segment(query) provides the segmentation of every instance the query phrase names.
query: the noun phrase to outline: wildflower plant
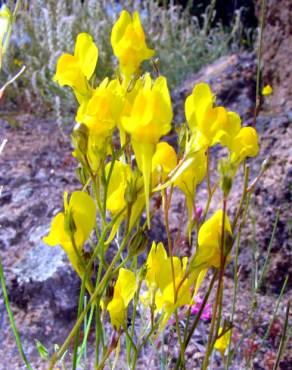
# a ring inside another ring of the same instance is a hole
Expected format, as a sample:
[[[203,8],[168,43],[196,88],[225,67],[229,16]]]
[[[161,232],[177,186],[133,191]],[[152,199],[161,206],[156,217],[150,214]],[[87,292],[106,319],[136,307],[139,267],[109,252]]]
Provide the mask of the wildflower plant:
[[[128,14],[124,9],[112,29],[111,40],[113,52],[119,63],[114,77],[106,77],[97,85],[92,77],[98,66],[99,50],[90,34],[82,33],[77,36],[74,53],[62,55],[58,60],[54,80],[61,86],[65,85],[72,89],[78,105],[76,112],[76,124],[72,132],[73,155],[78,162],[77,174],[82,186],[70,195],[64,194],[64,211],[57,214],[52,221],[51,229],[44,241],[51,246],[60,245],[66,253],[73,267],[82,281],[77,321],[64,343],[51,359],[51,369],[62,357],[74,337],[73,368],[81,361],[83,347],[78,349],[78,336],[81,324],[85,321],[88,329],[95,324],[96,368],[103,368],[114,351],[117,359],[121,348],[126,344],[128,366],[134,369],[142,349],[155,341],[165,331],[172,319],[175,324],[180,352],[177,362],[177,369],[185,365],[184,353],[201,316],[206,308],[212,317],[203,368],[207,368],[214,347],[224,356],[230,342],[232,323],[226,324],[222,316],[225,270],[232,257],[231,252],[249,192],[247,158],[256,156],[259,150],[258,135],[254,127],[243,127],[238,114],[216,104],[216,99],[209,85],[203,82],[196,85],[185,101],[185,123],[181,128],[185,138],[175,148],[166,141],[166,135],[171,132],[173,113],[167,78],[161,75],[156,64],[153,72],[142,72],[142,63],[155,57],[155,51],[148,46],[139,13]],[[169,231],[169,215],[173,194],[176,187],[185,196],[188,220],[185,230],[190,243],[191,256],[181,258],[175,255],[175,238]],[[164,246],[161,240],[153,240],[149,250],[147,232],[159,208],[151,201],[156,196],[161,196],[167,242]],[[246,177],[242,200],[233,219],[229,218],[228,201],[234,177],[243,165]],[[213,185],[210,164],[211,148],[217,145],[226,148],[226,156],[218,161],[219,178]],[[198,184],[207,182],[208,200],[200,218],[197,217],[196,196]],[[215,192],[222,192],[222,203],[216,212],[209,214],[209,206]],[[202,283],[209,283],[203,300],[198,296]],[[113,328],[110,340],[104,326],[109,320]],[[208,301],[211,292],[215,292],[212,313]],[[144,263],[136,257],[145,251],[147,257]],[[185,318],[186,322],[183,331],[179,322]],[[84,248],[87,243],[90,248],[89,257]],[[194,311],[197,319],[189,319]],[[119,248],[113,253],[113,243]],[[95,311],[95,323],[91,317]],[[86,304],[86,294],[90,298]]]

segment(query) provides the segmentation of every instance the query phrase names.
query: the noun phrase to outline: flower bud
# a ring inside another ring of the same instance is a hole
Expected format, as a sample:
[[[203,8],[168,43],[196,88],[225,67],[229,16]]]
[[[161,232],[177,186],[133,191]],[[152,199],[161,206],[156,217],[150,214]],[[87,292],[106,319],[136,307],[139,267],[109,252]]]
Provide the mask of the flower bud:
[[[88,129],[85,125],[81,124],[80,124],[75,125],[75,126],[71,136],[72,137],[72,141],[75,151],[74,149],[74,154],[77,158],[78,159],[83,155],[81,154],[85,155],[87,153],[88,137]]]
[[[127,184],[124,195],[125,201],[130,205],[134,203],[137,199],[137,192],[138,194],[137,187],[137,182],[139,175],[140,174],[136,171],[134,172],[133,172],[132,176],[128,182],[127,183]]]
[[[145,232],[142,228],[139,228],[132,238],[129,245],[129,255],[132,256],[136,256],[142,253],[145,249],[148,243],[148,238]]]
[[[106,308],[108,304],[113,298],[114,292],[115,280],[111,280],[107,286],[106,289],[105,293],[102,300],[103,304],[103,308]]]
[[[233,179],[235,175],[236,168],[234,164],[231,163],[228,159],[224,158],[219,161],[218,166],[218,171],[220,175],[220,187],[223,193],[225,198],[228,196],[233,184]]]
[[[78,166],[75,171],[75,173],[78,179],[83,186],[87,183],[89,176],[89,174],[86,168],[81,166]]]

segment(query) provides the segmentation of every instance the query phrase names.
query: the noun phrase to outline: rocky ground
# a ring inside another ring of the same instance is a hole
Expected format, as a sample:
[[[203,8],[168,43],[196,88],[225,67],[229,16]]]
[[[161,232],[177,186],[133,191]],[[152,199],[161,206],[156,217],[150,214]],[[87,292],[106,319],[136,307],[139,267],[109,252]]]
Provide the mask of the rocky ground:
[[[20,116],[20,128],[13,128],[3,121],[0,126],[0,138],[9,140],[0,159],[0,183],[3,187],[0,219],[0,251],[6,276],[12,307],[25,349],[35,369],[46,369],[45,365],[38,356],[33,340],[38,339],[51,350],[54,343],[62,343],[74,322],[79,286],[79,282],[61,249],[45,246],[40,238],[47,233],[53,215],[62,208],[63,190],[71,191],[79,186],[74,174],[75,163],[70,154],[70,143],[52,120],[44,119],[36,120],[33,115]],[[281,212],[273,246],[269,270],[264,288],[257,294],[257,307],[252,315],[252,324],[233,369],[243,369],[250,355],[255,358],[251,361],[255,369],[272,369],[281,335],[285,306],[291,293],[291,236],[292,224],[290,208],[292,175],[291,127],[292,115],[291,110],[274,111],[267,98],[257,122],[261,145],[261,152],[258,158],[251,162],[251,178],[256,176],[264,159],[270,157],[270,166],[258,184],[252,200],[251,212],[256,221],[257,262],[261,268],[271,234],[277,210]],[[188,79],[174,94],[177,124],[183,120],[181,105],[186,95],[190,93],[195,82],[208,81],[216,93],[218,101],[241,114],[245,123],[250,123],[253,111],[255,83],[255,56],[247,53],[222,58]],[[252,297],[250,291],[252,263],[252,225],[249,221],[243,235],[239,260],[241,267],[239,282],[238,307],[235,333],[241,333],[249,315]],[[23,369],[9,326],[4,304],[0,295],[0,370]],[[202,336],[206,335],[207,325],[202,322],[187,352],[189,368],[195,368],[203,352]],[[276,303],[277,298],[287,273],[290,278],[270,335],[261,347],[261,341]],[[175,234],[183,205],[182,196],[176,192],[171,215],[171,230]],[[235,182],[230,203],[230,214],[234,212],[240,196],[239,179]],[[230,268],[226,281],[226,308],[230,307],[232,296],[232,268]],[[291,369],[292,351],[290,344],[280,365],[281,369]],[[154,236],[163,238],[159,216],[154,222]],[[156,367],[155,361],[149,356],[147,366],[143,356],[137,368]],[[197,200],[203,205],[206,200],[206,191],[203,185]],[[177,354],[170,339],[165,345],[165,350]],[[214,198],[213,209],[218,203],[218,198]],[[218,368],[215,356],[213,368]],[[188,248],[185,242],[184,250]]]

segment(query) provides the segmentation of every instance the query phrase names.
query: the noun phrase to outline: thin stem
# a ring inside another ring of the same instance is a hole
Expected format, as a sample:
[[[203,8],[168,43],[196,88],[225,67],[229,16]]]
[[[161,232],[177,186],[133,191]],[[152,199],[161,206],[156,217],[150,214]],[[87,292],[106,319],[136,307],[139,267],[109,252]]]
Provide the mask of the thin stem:
[[[27,369],[32,370],[32,368],[24,352],[19,334],[15,323],[13,314],[10,306],[8,294],[6,289],[6,285],[5,280],[3,269],[1,257],[0,258],[0,277],[3,295],[5,305],[10,322],[11,327],[14,334],[18,350],[22,359],[25,364],[27,368]]]
[[[234,260],[234,288],[232,305],[231,316],[231,323],[233,324],[237,299],[238,282],[239,278],[238,261],[240,242],[242,229],[245,223],[247,212],[249,206],[250,198],[250,194],[248,194],[242,219],[239,227],[236,239],[235,257]],[[231,357],[231,342],[230,340],[228,348],[228,352],[226,364],[226,369],[228,369],[230,364]],[[230,335],[232,338],[232,334],[233,328],[232,326]]]
[[[282,335],[280,344],[275,364],[273,368],[273,370],[277,370],[279,366],[282,355],[284,351],[286,340],[287,331],[289,323],[289,319],[290,303],[290,299],[287,304],[286,311],[285,320],[283,329],[283,333]],[[287,342],[288,340],[289,338],[287,338]],[[289,335],[287,336],[289,337]]]
[[[107,270],[104,275],[101,281],[95,289],[89,301],[89,302],[81,313],[79,317],[71,331],[63,344],[57,353],[52,356],[49,368],[49,370],[53,370],[54,365],[59,358],[63,355],[70,343],[76,332],[82,323],[85,316],[93,304],[99,305],[100,296],[106,285],[111,276],[113,270],[116,263],[119,259],[121,255],[127,244],[129,234],[123,241],[116,255],[113,259]]]
[[[278,209],[276,215],[276,216],[271,237],[271,238],[269,242],[267,253],[263,268],[260,276],[258,280],[258,289],[260,288],[262,284],[266,274],[268,266],[269,258],[271,250],[275,236],[279,219],[279,215],[280,211]]]
[[[235,230],[238,221],[241,215],[244,204],[248,190],[248,185],[250,169],[249,165],[246,164],[246,162],[244,162],[244,181],[243,190],[239,205],[237,209],[236,214],[233,221],[232,226],[232,230]]]
[[[202,369],[205,370],[207,369],[209,363],[209,359],[214,347],[214,338],[217,338],[219,327],[220,325],[222,300],[223,296],[223,291],[222,293],[226,258],[224,250],[225,244],[225,222],[227,207],[227,201],[224,197],[223,202],[222,222],[221,235],[221,247],[220,264],[218,282],[216,296],[213,308],[211,324],[208,340],[206,353],[203,364]],[[217,319],[217,312],[219,308],[219,313]],[[213,334],[215,329],[215,335]]]
[[[166,190],[162,190],[162,194],[164,209],[164,220],[165,228],[167,236],[168,244],[168,249],[170,257],[171,264],[171,268],[173,284],[173,289],[174,305],[176,304],[177,296],[177,295],[174,266],[173,259],[173,249],[172,244],[171,235],[169,227],[169,220],[168,218],[170,205],[171,203],[171,199],[173,188],[174,187],[171,187],[169,197],[169,199],[167,199],[167,194]],[[183,348],[183,343],[180,332],[178,316],[177,309],[175,309],[175,316],[176,328],[180,346],[180,348]]]
[[[218,270],[215,270],[215,271],[211,280],[207,293],[206,293],[198,313],[195,319],[188,335],[187,336],[186,340],[184,342],[184,349],[186,350],[188,345],[197,326],[199,322],[201,316],[206,305],[213,287],[218,275]],[[182,361],[182,354],[180,353],[175,369],[176,370],[178,370]]]
[[[94,306],[91,306],[91,308],[87,324],[86,323],[86,328],[84,334],[84,336],[80,350],[77,361],[77,364],[79,364],[82,356],[85,349],[88,338],[89,332],[90,330],[93,317],[93,315],[95,308]]]
[[[261,4],[260,25],[260,33],[258,49],[257,60],[257,65],[256,86],[256,103],[254,113],[253,125],[255,128],[257,118],[260,108],[261,104],[260,91],[260,85],[261,65],[262,50],[263,44],[263,39],[264,23],[266,0],[261,0]]]
[[[85,290],[86,281],[87,277],[88,276],[84,275],[81,286],[79,298],[78,310],[77,314],[77,318],[80,316],[83,306]],[[79,340],[80,328],[76,331],[74,342],[73,359],[72,369],[75,370],[77,365],[77,357]]]

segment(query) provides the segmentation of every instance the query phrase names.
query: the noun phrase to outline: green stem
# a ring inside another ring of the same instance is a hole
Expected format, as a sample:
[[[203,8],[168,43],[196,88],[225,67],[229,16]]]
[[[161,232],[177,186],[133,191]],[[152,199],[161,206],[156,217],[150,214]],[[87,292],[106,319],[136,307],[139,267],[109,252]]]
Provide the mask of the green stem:
[[[213,287],[218,275],[218,270],[215,270],[214,274],[209,285],[207,293],[206,293],[198,313],[193,323],[189,333],[187,336],[186,340],[184,342],[184,349],[186,350],[188,345],[197,326],[199,322],[201,316],[206,305]],[[176,370],[178,370],[182,361],[182,354],[180,353],[175,369]]]
[[[2,263],[1,256],[0,259],[0,277],[3,295],[5,305],[10,322],[11,327],[14,334],[18,350],[22,359],[24,362],[28,370],[32,370],[32,368],[24,352],[19,334],[15,323],[14,318],[9,302],[8,293],[7,293],[5,280]]]
[[[232,322],[231,332],[230,336],[232,337],[233,326],[233,322],[234,318],[237,299],[238,281],[239,279],[238,262],[239,251],[241,234],[242,229],[245,223],[248,208],[250,199],[250,195],[249,193],[246,202],[245,209],[243,215],[242,220],[239,227],[236,239],[235,257],[234,260],[234,288],[232,305],[231,316],[231,324]],[[230,364],[231,358],[231,340],[229,343],[228,349],[228,353],[226,363],[226,370],[228,370]]]
[[[169,220],[168,218],[170,205],[171,203],[171,199],[173,188],[171,186],[169,198],[168,200],[166,190],[162,190],[162,194],[164,206],[164,220],[165,228],[167,236],[168,244],[168,249],[170,257],[171,265],[172,278],[173,282],[173,287],[174,305],[176,304],[177,298],[177,292],[175,279],[175,275],[173,259],[173,250],[170,230],[169,227]],[[184,353],[184,349],[183,351],[184,345],[181,336],[181,334],[179,326],[178,313],[176,308],[175,311],[175,316],[176,328],[180,347],[182,350],[183,355]],[[184,356],[183,358],[183,363],[184,361]]]
[[[77,364],[79,364],[81,360],[82,355],[85,350],[88,339],[88,337],[90,330],[92,321],[95,308],[96,307],[92,306],[90,312],[87,324],[86,323],[86,328],[84,332],[84,336],[80,350],[77,361]]]
[[[78,311],[77,316],[77,320],[80,315],[83,307],[84,298],[87,275],[85,274],[82,280],[81,288],[79,298]],[[74,342],[73,358],[73,362],[72,369],[75,370],[76,370],[77,362],[78,347],[79,341],[80,327],[76,332]]]
[[[53,355],[50,363],[49,370],[53,370],[54,365],[58,360],[64,353],[69,345],[76,332],[79,328],[82,323],[85,316],[93,304],[99,305],[100,297],[107,283],[111,276],[113,270],[116,263],[119,259],[121,255],[127,244],[128,237],[123,240],[123,241],[116,255],[113,259],[108,269],[105,273],[101,281],[95,289],[89,301],[89,302],[81,313],[70,333],[61,347],[58,352]]]
[[[257,118],[260,108],[261,104],[260,91],[260,85],[261,65],[262,49],[263,45],[263,41],[264,21],[266,2],[266,0],[261,0],[261,4],[260,25],[260,33],[258,49],[257,61],[257,65],[256,86],[256,103],[254,113],[253,125],[255,128]]]
[[[225,271],[226,258],[224,250],[225,242],[225,222],[227,207],[227,201],[224,197],[223,202],[222,222],[221,237],[221,249],[220,264],[218,282],[216,296],[213,308],[211,324],[208,340],[206,353],[203,364],[202,369],[205,370],[207,369],[209,363],[209,359],[212,353],[215,341],[214,342],[214,338],[217,338],[220,324],[222,304],[223,293],[222,288],[223,290],[224,271]],[[218,315],[217,319],[217,311],[219,310]]]
[[[279,366],[282,355],[284,351],[286,340],[287,330],[289,323],[289,319],[290,303],[290,299],[287,304],[285,319],[283,330],[283,334],[282,335],[280,344],[275,364],[273,368],[273,370],[277,370]],[[288,341],[289,339],[289,334],[287,340]]]
[[[248,185],[250,168],[248,164],[247,166],[245,161],[244,164],[244,183],[243,190],[239,205],[237,209],[236,214],[233,221],[232,226],[232,230],[235,230],[238,221],[241,215],[243,206],[244,206],[245,201],[248,190]]]

